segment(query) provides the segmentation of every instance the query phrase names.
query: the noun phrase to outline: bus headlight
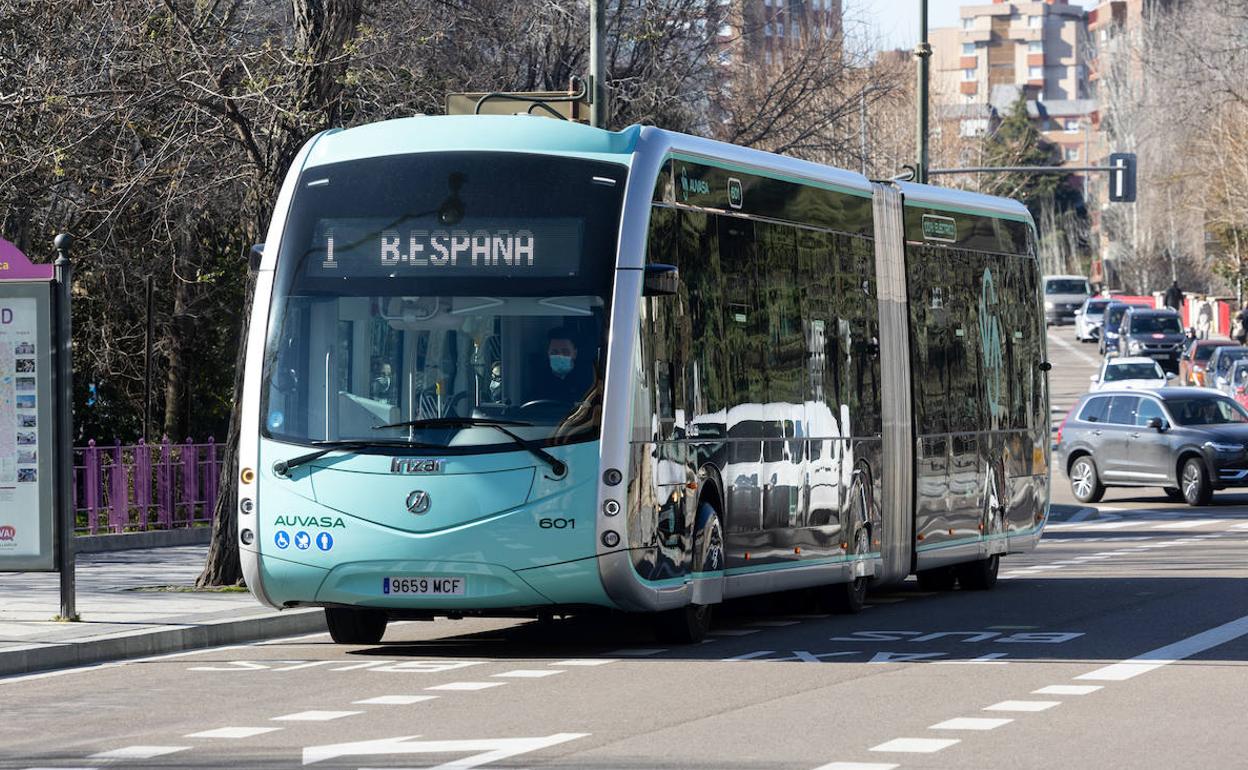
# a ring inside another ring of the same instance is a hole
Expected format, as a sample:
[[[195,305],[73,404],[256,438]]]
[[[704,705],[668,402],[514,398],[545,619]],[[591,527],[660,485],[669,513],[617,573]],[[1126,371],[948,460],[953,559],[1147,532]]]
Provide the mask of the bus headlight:
[[[618,546],[620,542],[620,537],[618,533],[612,530],[608,530],[603,533],[601,540],[604,546],[611,548]]]
[[[251,545],[254,541],[254,533],[249,529],[243,529],[240,533],[240,540],[245,545]]]
[[[1045,301],[1045,309],[1050,310],[1054,309],[1054,303],[1050,301]]]
[[[620,504],[615,500],[606,500],[603,505],[603,514],[610,517],[617,515],[620,510]]]
[[[250,468],[243,468],[240,473],[240,480],[242,483],[247,485],[252,484],[255,480],[255,471]]]
[[[254,510],[254,503],[252,499],[248,498],[244,498],[240,501],[239,505],[241,512],[245,514],[251,514]]]
[[[609,486],[614,486],[620,484],[622,480],[622,473],[617,469],[607,469],[603,475],[603,482]]]

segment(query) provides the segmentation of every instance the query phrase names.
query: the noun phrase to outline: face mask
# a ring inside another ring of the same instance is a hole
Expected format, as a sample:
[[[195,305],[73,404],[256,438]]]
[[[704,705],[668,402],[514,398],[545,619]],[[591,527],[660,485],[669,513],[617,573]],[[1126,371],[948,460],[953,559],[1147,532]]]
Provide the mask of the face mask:
[[[554,354],[549,355],[551,370],[557,375],[562,376],[566,375],[572,371],[573,367],[573,357]]]
[[[501,393],[502,385],[501,378],[491,377],[488,388],[491,396],[496,402]]]

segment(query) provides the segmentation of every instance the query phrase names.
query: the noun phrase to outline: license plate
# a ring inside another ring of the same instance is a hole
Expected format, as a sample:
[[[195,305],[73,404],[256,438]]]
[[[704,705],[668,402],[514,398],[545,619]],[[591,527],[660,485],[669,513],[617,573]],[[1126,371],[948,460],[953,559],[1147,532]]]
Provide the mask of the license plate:
[[[386,595],[464,595],[466,591],[466,578],[461,577],[427,576],[417,576],[413,577],[383,577],[382,582],[382,592]]]

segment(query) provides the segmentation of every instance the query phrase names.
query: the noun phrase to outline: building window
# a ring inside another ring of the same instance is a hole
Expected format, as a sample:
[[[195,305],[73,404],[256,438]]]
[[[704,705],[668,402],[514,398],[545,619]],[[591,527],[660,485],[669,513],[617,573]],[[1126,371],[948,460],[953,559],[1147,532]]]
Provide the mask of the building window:
[[[785,31],[785,27],[783,19],[776,24],[776,35],[779,37],[784,37]]]
[[[724,50],[719,52],[718,57],[719,64],[723,66],[731,65],[732,61],[732,52],[729,50]]]
[[[1044,75],[1044,68],[1041,66],[1032,66],[1028,68],[1028,78],[1031,80],[1043,79]]]
[[[963,137],[974,137],[981,136],[987,133],[988,123],[988,119],[966,119],[961,121],[960,128],[960,135]]]
[[[1065,121],[1064,128],[1065,132],[1070,133],[1076,133],[1082,128],[1081,121],[1074,119],[1068,119]]]
[[[962,56],[972,56],[976,55],[976,47],[974,43],[964,43],[962,46]]]
[[[972,29],[974,25],[974,17],[967,17],[962,19],[962,29]]]
[[[967,69],[962,69],[962,81],[972,81],[976,80],[976,70],[972,68]]]
[[[772,24],[769,22],[767,22],[764,27],[764,32],[765,36],[771,36],[773,31],[772,28]]]
[[[1035,54],[1044,52],[1044,46],[1043,41],[1029,41],[1028,46],[1028,53]]]
[[[793,18],[791,21],[791,34],[793,37],[797,37],[800,35],[799,24],[797,18]]]
[[[731,24],[723,23],[725,24],[721,24],[718,30],[718,34],[725,37],[733,35],[733,28]]]
[[[1044,21],[1044,17],[1042,16],[1031,15],[1027,17],[1027,24],[1029,28],[1042,28]]]
[[[765,64],[770,65],[773,63],[773,57],[772,53],[770,49],[766,49],[764,52],[764,60]]]
[[[1067,147],[1065,149],[1064,156],[1066,161],[1078,161],[1080,156],[1079,148],[1075,147]]]

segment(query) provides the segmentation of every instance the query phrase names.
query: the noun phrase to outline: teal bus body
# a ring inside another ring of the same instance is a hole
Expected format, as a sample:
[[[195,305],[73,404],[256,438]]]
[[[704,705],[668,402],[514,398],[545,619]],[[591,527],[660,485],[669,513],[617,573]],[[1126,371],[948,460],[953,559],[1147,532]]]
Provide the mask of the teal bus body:
[[[245,374],[238,529],[246,583],[258,599],[273,607],[316,606],[388,614],[526,613],[592,607],[670,615],[737,596],[794,588],[887,583],[957,568],[967,586],[1002,555],[1034,548],[1047,515],[1049,458],[1043,324],[1036,324],[1034,229],[1024,207],[1009,201],[921,186],[876,184],[849,172],[645,127],[609,132],[543,118],[474,116],[405,119],[322,133],[301,149],[279,194],[258,275]],[[560,336],[574,338],[593,383],[563,412],[558,399],[529,398],[536,370],[555,365]],[[391,593],[392,581],[413,578],[463,586],[451,593]],[[429,417],[498,423],[521,434],[519,446],[494,426],[429,427]],[[675,295],[647,288],[652,269],[681,271]],[[526,275],[535,249],[559,269]],[[787,273],[773,280],[765,268],[787,261]],[[477,257],[503,278],[481,278]],[[777,300],[792,283],[803,291]],[[950,279],[977,293],[963,297]]]

